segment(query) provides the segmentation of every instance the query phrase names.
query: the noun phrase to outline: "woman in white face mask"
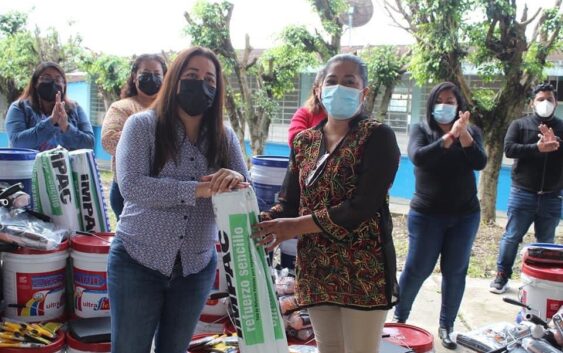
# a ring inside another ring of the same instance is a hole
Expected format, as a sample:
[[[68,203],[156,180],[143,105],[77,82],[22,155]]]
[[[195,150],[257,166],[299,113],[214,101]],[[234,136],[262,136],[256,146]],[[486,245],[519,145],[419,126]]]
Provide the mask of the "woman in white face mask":
[[[255,227],[254,235],[272,248],[284,240],[298,236],[296,292],[299,306],[308,307],[319,351],[325,353],[377,352],[386,313],[397,302],[396,260],[391,235],[392,226],[387,201],[387,194],[397,171],[400,154],[394,133],[390,128],[366,117],[361,110],[367,91],[367,68],[360,58],[352,55],[338,55],[329,60],[325,68],[319,98],[329,118],[313,128],[301,132],[294,140],[288,169],[278,202],[270,211],[262,214],[263,221]]]
[[[474,171],[484,169],[487,159],[483,148],[481,132],[476,127],[469,125],[470,112],[464,111],[464,102],[459,90],[453,83],[445,82],[433,87],[428,99],[426,120],[412,127],[408,145],[409,157],[415,166],[416,188],[414,197],[411,201],[408,218],[409,248],[405,266],[400,279],[400,300],[395,312],[395,321],[404,323],[408,319],[413,302],[423,282],[432,273],[439,256],[442,275],[442,299],[439,333],[443,346],[449,349],[456,349],[456,344],[449,337],[463,296],[466,276],[472,244],[479,226],[480,210]]]

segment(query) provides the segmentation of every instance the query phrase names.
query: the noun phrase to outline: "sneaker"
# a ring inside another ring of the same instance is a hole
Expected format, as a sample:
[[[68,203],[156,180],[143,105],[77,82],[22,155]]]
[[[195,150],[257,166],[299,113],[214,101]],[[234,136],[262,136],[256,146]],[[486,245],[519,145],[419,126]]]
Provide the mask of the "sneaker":
[[[497,274],[495,278],[490,284],[489,291],[493,293],[500,294],[505,293],[508,287],[508,278],[505,274],[501,272],[497,272]]]

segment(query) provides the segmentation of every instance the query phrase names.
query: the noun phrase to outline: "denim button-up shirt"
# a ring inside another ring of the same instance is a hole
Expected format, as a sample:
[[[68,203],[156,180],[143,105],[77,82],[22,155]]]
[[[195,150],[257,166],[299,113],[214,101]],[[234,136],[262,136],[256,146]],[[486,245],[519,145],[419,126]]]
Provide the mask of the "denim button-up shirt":
[[[176,257],[179,253],[184,276],[201,271],[209,262],[215,250],[214,244],[217,238],[217,230],[210,198],[196,198],[196,187],[201,177],[213,173],[215,169],[209,167],[204,152],[206,148],[206,141],[200,136],[196,145],[191,144],[185,136],[183,126],[178,121],[178,132],[183,140],[180,149],[177,162],[168,161],[157,177],[150,177],[150,169],[154,154],[154,147],[156,124],[156,115],[152,109],[131,116],[126,122],[116,152],[118,183],[125,200],[125,206],[116,230],[116,236],[122,240],[129,255],[146,267],[156,270],[167,276],[171,275]],[[228,164],[226,168],[237,171],[248,179],[246,166],[235,133],[229,128],[225,127],[226,136],[228,143]]]

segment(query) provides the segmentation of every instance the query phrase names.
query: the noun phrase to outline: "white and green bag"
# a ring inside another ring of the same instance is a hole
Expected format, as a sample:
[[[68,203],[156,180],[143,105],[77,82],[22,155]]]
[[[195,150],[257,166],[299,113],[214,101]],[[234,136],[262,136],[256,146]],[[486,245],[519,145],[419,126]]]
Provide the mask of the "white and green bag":
[[[103,189],[99,173],[92,149],[81,149],[69,152],[70,161],[75,188],[80,210],[80,230],[87,232],[109,232],[110,230],[103,194]]]
[[[51,217],[53,223],[60,229],[67,229],[73,232],[80,230],[80,216],[73,179],[70,166],[69,155],[67,150],[59,146],[59,147],[39,153],[36,156],[33,168],[32,187],[34,206],[35,210]]]
[[[235,325],[239,339],[239,348],[241,353],[285,353],[289,351],[283,322],[280,312],[264,248],[256,245],[255,241],[250,237],[252,225],[258,222],[258,203],[254,192],[250,187],[236,191],[223,193],[214,195],[212,199],[217,223],[219,230],[219,240],[221,245],[228,290],[234,314]]]

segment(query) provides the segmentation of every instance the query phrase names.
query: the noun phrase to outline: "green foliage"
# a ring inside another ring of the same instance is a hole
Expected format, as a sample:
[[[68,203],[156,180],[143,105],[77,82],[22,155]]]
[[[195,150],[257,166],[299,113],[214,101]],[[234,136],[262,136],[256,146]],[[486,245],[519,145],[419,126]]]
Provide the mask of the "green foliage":
[[[16,89],[21,90],[28,84],[35,66],[39,63],[38,53],[35,46],[36,42],[34,36],[28,31],[21,31],[6,37],[0,40],[0,84],[0,91],[6,94],[9,93],[4,90],[7,86],[9,81]]]
[[[420,85],[430,82],[442,80],[446,77],[450,77],[457,62],[461,62],[467,55],[468,49],[467,43],[463,42],[464,35],[464,13],[472,6],[473,0],[450,1],[446,0],[427,0],[423,1],[413,0],[405,0],[412,12],[412,25],[416,27],[416,33],[417,41],[413,49],[413,54],[409,66],[414,78]]]
[[[275,115],[279,110],[279,106],[278,102],[274,100],[269,97],[265,90],[255,90],[252,92],[253,102],[253,106],[255,110],[260,110],[261,114],[264,118],[270,119],[275,116]]]
[[[307,67],[317,66],[319,63],[316,55],[304,50],[298,46],[293,46],[285,44],[268,50],[263,53],[259,59],[258,64],[261,75],[265,83],[265,88],[270,91],[273,97],[280,100],[286,93],[294,89],[294,83],[295,77]]]
[[[27,13],[22,12],[18,11],[12,11],[5,14],[0,15],[0,35],[7,36],[13,35],[18,32],[24,31],[26,26],[28,17]]]
[[[495,100],[497,91],[489,88],[474,88],[472,92],[474,101],[479,110],[484,111],[491,111],[494,107],[496,103]]]
[[[90,80],[96,84],[100,89],[111,95],[118,97],[122,86],[123,86],[130,74],[130,63],[127,58],[113,55],[91,53],[83,56],[81,63],[81,69],[86,72]]]
[[[340,14],[345,13],[348,9],[348,3],[344,0],[329,0],[325,1],[315,0],[308,0],[308,1],[316,12],[319,14],[323,28],[329,35],[340,38],[342,34],[342,24],[339,23],[339,21],[335,20]]]
[[[187,25],[184,30],[187,35],[191,38],[192,44],[209,48],[220,54],[224,49],[225,44],[230,42],[230,31],[227,16],[233,5],[227,1],[216,2],[212,3],[206,0],[200,0],[193,6],[191,20],[194,22]],[[234,64],[223,55],[223,65],[228,68]]]
[[[359,55],[364,61],[368,67],[368,75],[369,85],[371,89],[378,91],[381,86],[389,86],[395,82],[403,69],[403,67],[406,63],[406,58],[398,54],[396,50],[393,46],[381,46],[369,48],[360,52]]]

